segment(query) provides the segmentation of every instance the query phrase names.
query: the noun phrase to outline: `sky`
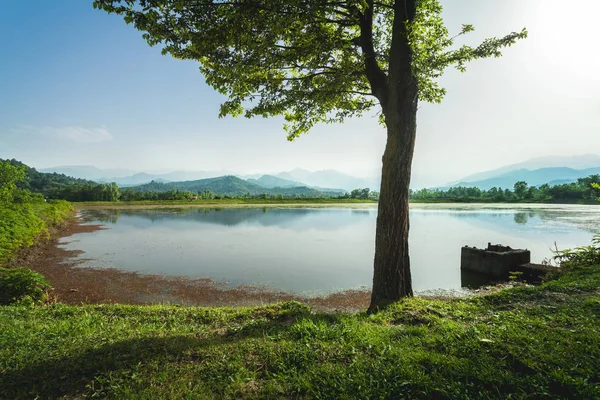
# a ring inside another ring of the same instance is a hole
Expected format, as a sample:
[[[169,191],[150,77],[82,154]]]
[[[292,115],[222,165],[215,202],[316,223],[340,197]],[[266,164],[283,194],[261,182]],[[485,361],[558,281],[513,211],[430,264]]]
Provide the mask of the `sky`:
[[[102,168],[124,168],[137,171],[228,170],[240,173],[274,173],[299,167],[310,170],[334,169],[366,178],[379,173],[386,136],[385,129],[377,123],[376,111],[338,125],[321,125],[293,142],[287,142],[281,118],[218,118],[219,104],[226,99],[205,84],[196,62],[176,60],[147,45],[137,30],[117,16],[93,9],[91,0],[0,0],[0,158],[15,158],[37,168],[70,165],[92,165]],[[469,65],[466,74],[449,69],[440,82],[449,91],[441,105],[421,103],[418,115],[418,128],[412,179],[417,186],[439,185],[478,172],[543,156],[600,153],[600,54],[597,50],[600,30],[596,20],[600,12],[600,0],[442,0],[444,21],[451,32],[459,32],[462,23],[474,24],[475,32],[457,42],[474,45],[485,37],[500,36],[527,27],[530,36],[504,51],[503,58],[480,60]]]

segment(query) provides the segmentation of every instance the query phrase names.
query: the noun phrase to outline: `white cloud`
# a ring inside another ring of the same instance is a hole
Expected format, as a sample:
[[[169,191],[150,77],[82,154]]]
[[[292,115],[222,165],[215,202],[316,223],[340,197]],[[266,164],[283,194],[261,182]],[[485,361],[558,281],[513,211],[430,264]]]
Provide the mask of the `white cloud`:
[[[105,127],[95,128],[85,128],[80,126],[54,127],[48,127],[20,126],[21,127],[12,130],[13,133],[20,134],[35,134],[44,136],[50,138],[67,140],[82,143],[97,143],[111,141],[113,138],[112,134]]]

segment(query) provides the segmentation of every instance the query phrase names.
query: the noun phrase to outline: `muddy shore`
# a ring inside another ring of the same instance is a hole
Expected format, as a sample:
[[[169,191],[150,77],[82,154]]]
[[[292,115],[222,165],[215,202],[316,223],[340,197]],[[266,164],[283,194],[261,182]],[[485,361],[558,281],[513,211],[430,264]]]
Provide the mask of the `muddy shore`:
[[[366,309],[369,305],[370,290],[350,290],[339,292],[316,298],[307,298],[284,292],[278,292],[263,288],[248,286],[227,287],[210,279],[198,279],[139,274],[113,269],[80,268],[75,258],[78,254],[60,247],[59,240],[78,234],[90,233],[104,228],[99,225],[87,225],[74,218],[59,227],[52,230],[48,239],[43,239],[35,245],[20,252],[15,260],[10,266],[26,266],[44,275],[54,286],[54,294],[60,302],[72,305],[110,303],[133,304],[173,304],[207,306],[250,306],[290,300],[302,301],[312,306],[314,310],[330,312],[352,312]]]

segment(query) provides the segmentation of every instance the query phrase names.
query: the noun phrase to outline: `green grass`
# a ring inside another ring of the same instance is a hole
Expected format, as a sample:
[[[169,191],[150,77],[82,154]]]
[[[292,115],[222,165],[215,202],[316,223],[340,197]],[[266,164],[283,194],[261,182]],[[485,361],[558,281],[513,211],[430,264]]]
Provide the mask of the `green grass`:
[[[19,249],[33,245],[36,239],[48,233],[48,228],[57,225],[72,215],[73,209],[72,205],[65,201],[53,201],[48,203],[20,204],[0,204],[0,267],[10,260]]]
[[[203,308],[160,305],[154,306],[101,305],[76,307],[59,304],[32,308],[12,306],[0,307],[0,398],[9,399],[94,397],[116,399],[207,399],[280,398],[355,399],[440,398],[457,399],[506,398],[561,398],[600,399],[600,266],[575,269],[555,280],[538,287],[519,287],[479,298],[436,301],[414,298],[404,300],[375,315],[357,314],[315,314],[302,304],[293,302],[254,308]]]
[[[253,198],[251,199],[214,199],[210,200],[206,199],[190,200],[154,200],[132,201],[106,202],[74,202],[73,204],[77,206],[110,206],[121,205],[125,206],[132,205],[188,205],[192,206],[197,205],[211,205],[218,206],[231,204],[232,205],[248,205],[287,204],[343,204],[368,203],[377,204],[376,200],[356,199],[315,198],[297,198],[275,199],[267,199]]]

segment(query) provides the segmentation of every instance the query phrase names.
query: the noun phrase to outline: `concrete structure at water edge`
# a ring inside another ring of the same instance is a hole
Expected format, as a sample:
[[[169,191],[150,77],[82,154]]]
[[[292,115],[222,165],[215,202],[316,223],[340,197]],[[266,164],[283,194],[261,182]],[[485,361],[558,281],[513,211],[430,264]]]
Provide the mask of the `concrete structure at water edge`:
[[[511,271],[516,271],[516,267],[521,265],[530,263],[530,250],[514,249],[508,246],[488,244],[487,249],[479,249],[474,247],[464,246],[461,251],[461,270],[483,274],[491,278],[500,280],[507,279]]]
[[[488,244],[487,249],[479,249],[474,247],[464,246],[461,251],[461,278],[463,286],[472,287],[476,287],[496,281],[504,281],[508,280],[511,272],[517,272],[521,274],[519,279],[529,283],[541,283],[548,273],[556,271],[556,267],[548,265],[536,264],[530,264],[530,251],[526,249],[513,249],[508,246]]]

